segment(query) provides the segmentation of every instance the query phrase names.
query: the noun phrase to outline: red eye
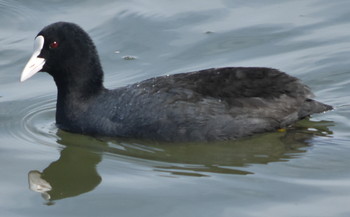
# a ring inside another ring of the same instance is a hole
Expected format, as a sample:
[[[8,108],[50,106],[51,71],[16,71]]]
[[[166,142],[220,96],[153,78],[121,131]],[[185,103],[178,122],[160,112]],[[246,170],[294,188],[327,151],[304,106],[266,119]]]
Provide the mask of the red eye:
[[[48,46],[53,49],[58,47],[59,45],[59,43],[55,41],[53,42]]]

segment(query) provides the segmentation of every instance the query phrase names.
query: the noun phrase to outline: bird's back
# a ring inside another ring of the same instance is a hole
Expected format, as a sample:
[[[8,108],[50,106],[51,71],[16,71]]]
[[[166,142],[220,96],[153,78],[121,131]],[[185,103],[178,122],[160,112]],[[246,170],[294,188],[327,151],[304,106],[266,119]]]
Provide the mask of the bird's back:
[[[103,117],[97,120],[100,124],[100,134],[106,134],[110,136],[117,136],[170,141],[201,141],[234,139],[287,126],[299,119],[316,112],[320,112],[332,108],[307,98],[313,95],[307,86],[301,84],[299,80],[275,69],[263,68],[239,68],[220,68],[153,78],[125,87],[110,91],[100,97],[99,108]],[[93,113],[97,112],[93,108]]]

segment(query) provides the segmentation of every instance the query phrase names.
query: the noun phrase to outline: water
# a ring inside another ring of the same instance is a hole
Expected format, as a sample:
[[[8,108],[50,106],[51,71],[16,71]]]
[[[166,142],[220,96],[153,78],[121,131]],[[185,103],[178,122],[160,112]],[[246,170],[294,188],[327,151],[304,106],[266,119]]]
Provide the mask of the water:
[[[350,186],[350,161],[349,86],[350,30],[349,1],[304,0],[286,1],[273,0],[259,1],[225,0],[201,1],[197,0],[161,1],[55,1],[49,2],[20,0],[16,1],[0,0],[0,134],[1,138],[0,149],[0,208],[2,216],[131,216],[173,217],[184,216],[248,216],[331,216],[336,217],[349,216]],[[301,79],[312,88],[318,100],[335,106],[335,110],[297,123],[285,132],[275,132],[236,141],[207,144],[173,144],[147,143],[143,141],[95,138],[67,133],[57,129],[54,123],[56,88],[51,77],[41,72],[25,83],[19,83],[20,72],[31,55],[34,37],[43,26],[59,20],[76,22],[89,32],[97,46],[105,72],[105,83],[107,87],[114,88],[155,76],[221,66],[263,66],[277,68]],[[29,189],[29,178],[35,191]]]

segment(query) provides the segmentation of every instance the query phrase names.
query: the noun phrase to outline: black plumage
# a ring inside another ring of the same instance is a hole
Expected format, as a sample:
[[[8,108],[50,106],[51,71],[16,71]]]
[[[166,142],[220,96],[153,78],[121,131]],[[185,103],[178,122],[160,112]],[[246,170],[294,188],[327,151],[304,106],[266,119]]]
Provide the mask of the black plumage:
[[[272,68],[244,67],[213,68],[199,71],[152,78],[138,83],[112,90],[106,89],[103,85],[103,72],[95,46],[89,36],[78,26],[72,23],[58,22],[45,27],[37,36],[43,36],[45,41],[39,57],[46,61],[41,70],[47,72],[53,76],[58,89],[56,119],[57,127],[72,132],[92,135],[135,138],[176,142],[181,141],[202,141],[235,139],[254,134],[270,131],[288,126],[296,121],[312,114],[328,110],[332,107],[311,99],[312,95],[310,89],[296,78]],[[49,47],[52,42],[58,42],[59,46],[55,49]]]

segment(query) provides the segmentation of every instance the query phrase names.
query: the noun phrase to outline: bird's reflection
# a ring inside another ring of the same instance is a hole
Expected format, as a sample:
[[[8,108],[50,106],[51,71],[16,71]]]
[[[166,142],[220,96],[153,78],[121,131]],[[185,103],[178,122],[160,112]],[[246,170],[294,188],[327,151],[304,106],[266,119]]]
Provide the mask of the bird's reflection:
[[[216,173],[235,174],[243,175],[250,174],[249,165],[254,164],[265,164],[273,162],[284,161],[303,156],[307,146],[311,145],[313,136],[327,136],[333,133],[327,128],[333,123],[324,121],[316,122],[304,120],[293,127],[281,132],[269,133],[235,141],[208,143],[170,144],[151,142],[127,140],[97,139],[91,137],[58,131],[58,143],[64,146],[60,153],[60,158],[41,172],[34,170],[29,172],[28,178],[30,189],[42,193],[43,197],[51,203],[55,200],[76,196],[90,191],[100,184],[102,179],[95,168],[101,160],[104,153],[115,156],[116,162],[124,160],[119,156],[128,156],[139,160],[134,163],[142,163],[153,168],[153,171],[162,176],[209,176]],[[116,176],[119,171],[115,171]]]
[[[295,158],[301,157],[308,149],[304,148],[312,145],[312,138],[316,136],[321,137],[326,137],[333,133],[327,128],[333,125],[333,122],[325,121],[316,121],[304,120],[287,129],[279,132],[262,134],[247,138],[234,141],[203,143],[171,144],[167,144],[151,142],[126,141],[119,140],[109,144],[109,152],[113,152],[129,156],[160,162],[167,162],[163,165],[154,165],[154,170],[167,174],[195,176],[208,176],[208,173],[221,173],[246,175],[251,173],[248,166],[254,164],[267,164],[272,162],[285,161]]]
[[[41,172],[34,170],[29,172],[28,177],[30,189],[42,193],[42,195],[46,200],[51,201],[69,197],[73,197],[92,190],[98,185],[99,185],[102,180],[96,169],[96,165],[101,161],[102,155],[98,151],[83,147],[84,144],[91,142],[91,138],[80,136],[79,141],[76,140],[72,134],[67,134],[63,135],[62,132],[58,132],[58,135],[61,139],[57,142],[66,146],[61,150],[59,159],[53,162],[45,169]]]

